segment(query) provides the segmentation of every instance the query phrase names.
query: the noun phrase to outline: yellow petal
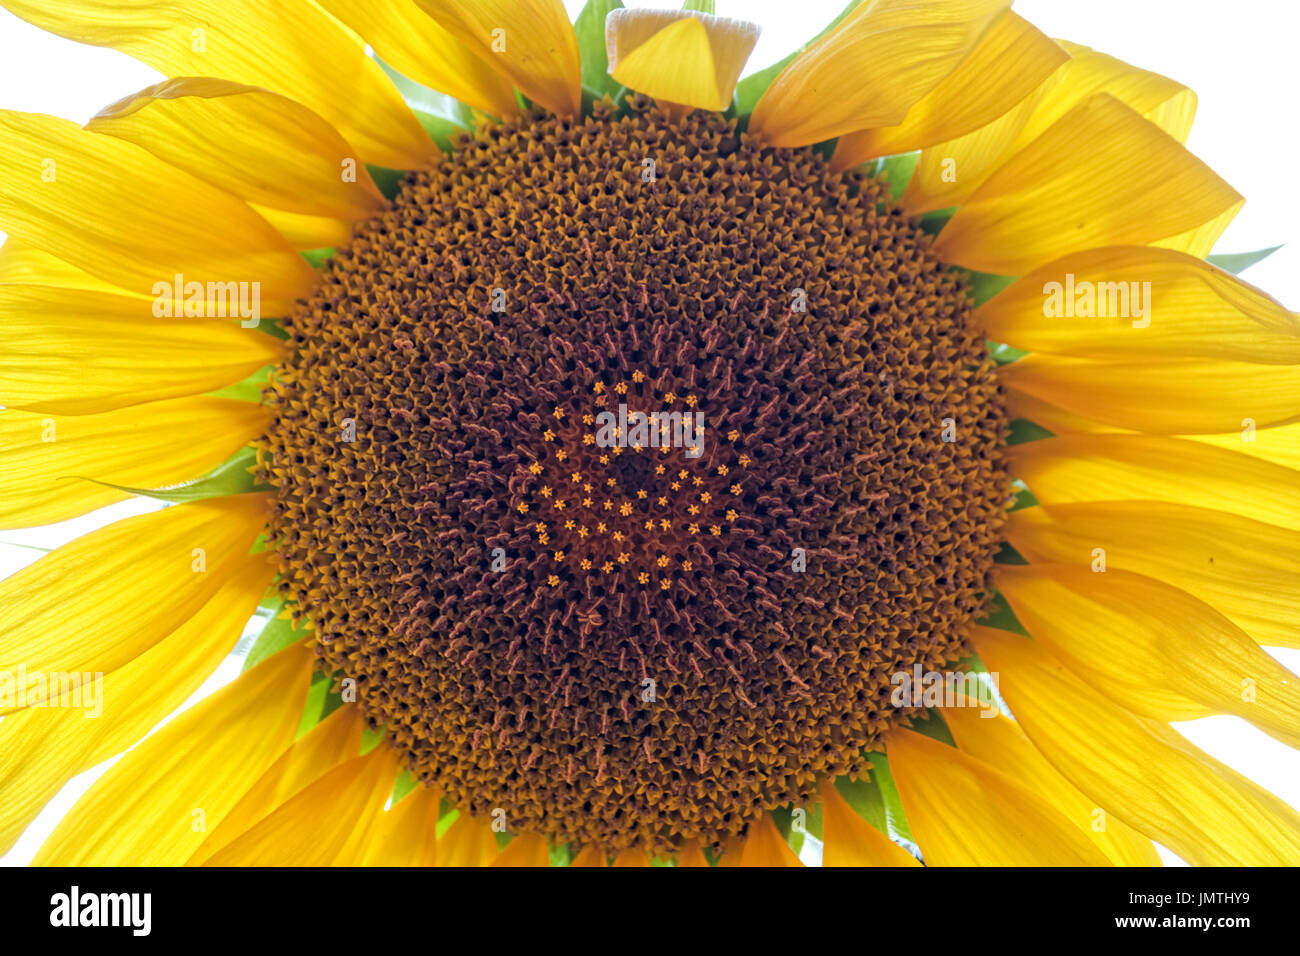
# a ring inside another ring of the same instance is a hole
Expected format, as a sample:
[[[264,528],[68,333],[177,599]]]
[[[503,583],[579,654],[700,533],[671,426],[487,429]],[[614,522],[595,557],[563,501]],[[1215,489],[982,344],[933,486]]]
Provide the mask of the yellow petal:
[[[149,299],[80,289],[49,288],[33,285],[0,284],[0,403],[9,408],[80,415],[215,390],[242,379],[282,357],[280,342],[272,336],[220,319],[156,318]]]
[[[202,844],[187,860],[187,865],[200,865],[244,834],[330,771],[360,754],[364,722],[357,707],[344,704],[290,744],[254,783],[238,796],[238,801],[209,832]]]
[[[1248,418],[1241,421],[1239,429],[1225,434],[1208,434],[1187,436],[1194,441],[1236,451],[1293,469],[1300,469],[1300,423],[1268,428],[1257,428],[1254,420]]]
[[[333,768],[240,836],[207,859],[204,866],[356,866],[364,856],[371,826],[358,826],[359,821],[374,822],[376,808],[381,808],[392,789],[397,765],[396,751],[382,744],[363,756],[358,756]]]
[[[1300,531],[1300,472],[1228,449],[1211,447],[1185,439],[1115,434],[1107,435],[1068,435],[1011,446],[1006,452],[1014,475],[1025,482],[1038,500],[1048,505],[1090,501],[1129,500],[1167,501],[1220,510]]]
[[[182,864],[206,837],[202,827],[213,827],[292,740],[302,716],[312,659],[311,651],[297,645],[273,656],[175,718],[116,762],[64,817],[34,859],[35,865],[80,866],[124,865],[173,866]]]
[[[710,866],[697,841],[692,840],[688,842],[684,849],[677,854],[677,866],[680,868],[684,867],[697,868]]]
[[[1185,143],[1195,110],[1196,96],[1189,89],[1165,77],[1134,67],[1115,58],[1064,42],[1072,57],[1020,104],[982,129],[923,150],[903,200],[906,207],[915,213],[959,204],[1012,155],[1024,148],[1077,105],[1096,93],[1107,92],[1132,108],[1178,140]]]
[[[1152,842],[1118,820],[1108,818],[1102,810],[1057,772],[1036,749],[1014,721],[997,713],[975,707],[950,707],[942,709],[942,715],[959,749],[986,764],[996,767],[1045,800],[1060,814],[1077,826],[1113,864],[1125,866],[1161,866],[1160,858]]]
[[[365,39],[379,58],[405,76],[470,106],[497,116],[506,116],[519,112],[512,85],[492,60],[484,60],[475,49],[462,43],[422,11],[413,0],[399,0],[379,6],[368,0],[318,0],[320,5]]]
[[[354,220],[370,217],[385,201],[350,145],[330,124],[308,108],[280,94],[224,80],[188,77],[161,82],[104,109],[86,125],[88,129],[136,143],[161,159],[251,203],[300,214]]]
[[[1211,252],[1227,227],[1244,206],[1245,200],[1243,198],[1228,206],[1215,217],[1198,226],[1177,235],[1157,241],[1153,245],[1187,253],[1194,257],[1203,258]]]
[[[535,103],[558,115],[577,115],[581,108],[580,60],[576,37],[561,0],[418,0],[420,6],[454,38],[512,80],[515,86]]]
[[[1038,424],[1054,434],[1133,434],[1132,429],[1125,429],[1110,425],[1069,412],[1017,389],[1009,388],[1005,397],[1008,420],[1024,419]],[[998,371],[1001,376],[1005,368]]]
[[[835,169],[847,169],[875,157],[908,152],[968,134],[998,119],[1034,93],[1070,55],[1059,45],[1009,9],[998,16],[971,53],[928,94],[914,105],[900,125],[857,131],[840,137],[831,163]]]
[[[1129,711],[1164,722],[1188,720],[1221,713],[1239,716],[1292,747],[1300,746],[1300,679],[1263,651],[1251,637],[1210,606],[1172,585],[1116,568],[1100,574],[1079,566],[1037,564],[1026,567],[999,566],[998,586],[1023,625],[1081,678]]]
[[[802,863],[779,832],[770,816],[766,813],[750,824],[748,832],[744,838],[732,842],[724,852],[718,865],[729,867],[802,867]]]
[[[1296,624],[1300,616],[1300,533],[1223,512],[1181,505],[1150,502],[1105,502],[1027,508],[1012,513],[1004,533],[1013,546],[1030,562],[1056,562],[1090,568],[1096,559],[1095,548],[1104,550],[1105,567],[1124,569],[1164,581],[1194,595],[1220,611],[1260,643],[1300,647]]]
[[[250,203],[251,208],[262,217],[296,250],[320,249],[341,246],[348,242],[352,234],[350,222],[335,218],[299,214]]]
[[[887,734],[886,746],[891,768],[909,825],[928,866],[1103,866],[1111,863],[1083,832],[1041,796],[997,768],[921,734],[900,728]]]
[[[129,297],[152,303],[153,295],[136,294],[91,275],[71,264],[11,236],[0,247],[0,285],[26,285],[46,287],[52,289],[86,290]]]
[[[685,11],[614,9],[605,18],[608,67],[613,79],[629,88],[668,102],[715,111],[725,111],[731,103],[738,78],[759,36],[759,27],[752,23]]]
[[[832,782],[826,781],[820,789],[822,808],[823,846],[823,865],[829,867],[920,866],[919,862],[909,853],[857,814],[837,791]]]
[[[549,867],[549,850],[546,838],[538,834],[525,833],[516,836],[492,861],[490,865],[494,867]]]
[[[1242,200],[1239,194],[1174,139],[1113,96],[1102,93],[1079,104],[981,183],[939,234],[933,249],[946,262],[1004,275],[1019,275],[1064,254],[1102,245],[1150,244],[1199,227]]]
[[[1160,362],[1125,359],[1098,361],[1034,354],[999,369],[999,376],[1008,390],[1022,392],[1072,413],[1121,428],[1160,434],[1221,433],[1235,428],[1248,417],[1262,428],[1300,420],[1300,366],[1264,365],[1202,359],[1172,359]]]
[[[0,726],[0,855],[7,851],[21,832],[68,780],[135,744],[191,696],[233,648],[271,580],[274,568],[268,563],[252,560],[245,562],[201,609],[160,643],[127,664],[102,676],[102,684],[82,684],[82,690],[63,697],[60,707],[32,707],[5,717]],[[93,698],[86,696],[85,686],[97,690]]]
[[[134,293],[168,296],[178,274],[184,283],[257,282],[263,315],[283,314],[296,299],[308,293],[315,281],[314,271],[264,220],[236,198],[173,167],[134,144],[89,132],[66,120],[0,110],[0,228],[42,250],[77,263],[83,270]]]
[[[1110,246],[1068,255],[1034,270],[976,310],[976,318],[990,339],[1026,350],[1102,359],[1190,357],[1292,365],[1300,363],[1300,318],[1266,294],[1198,258],[1172,250],[1138,246]]]
[[[910,111],[967,57],[998,15],[1010,7],[1010,0],[931,0],[921,7],[911,0],[876,0],[860,4],[832,31],[801,54],[774,81],[753,110],[748,130],[772,146],[804,146],[858,130],[901,125]]]
[[[111,47],[134,57],[169,77],[213,77],[272,90],[297,101],[318,113],[356,147],[363,161],[401,170],[420,166],[436,149],[380,67],[365,54],[364,43],[310,0],[181,0],[5,0],[8,10],[41,28],[79,42]]]
[[[612,866],[616,868],[649,868],[651,864],[649,858],[644,851],[633,849],[621,851],[614,859]]]
[[[375,866],[426,867],[434,865],[436,858],[436,826],[441,796],[435,789],[419,785],[415,791],[378,816],[369,834],[360,865]]]
[[[594,846],[586,846],[571,861],[570,867],[604,867],[608,865],[607,857],[604,851]]]
[[[436,865],[440,867],[482,867],[490,865],[499,853],[494,831],[486,820],[470,818],[463,812],[451,825],[438,841]]]
[[[1056,769],[1109,814],[1163,845],[1193,865],[1295,865],[1300,862],[1300,815],[1274,796],[1193,747],[1170,728],[1135,716],[1116,706],[1074,675],[1040,643],[1010,632],[976,628],[973,640],[982,660],[990,670],[1001,673],[1000,690],[1027,736]]]
[[[5,470],[0,475],[0,528],[30,527],[61,521],[130,496],[98,482],[138,488],[157,488],[198,478],[215,468],[264,430],[266,412],[252,403],[204,397],[192,397],[134,406],[93,415],[73,416],[0,409],[0,452],[5,456]]]
[[[0,672],[14,673],[20,665],[30,673],[58,671],[112,671],[144,653],[195,614],[227,580],[239,563],[254,560],[248,553],[265,520],[266,496],[250,493],[185,504],[115,522],[64,545],[0,582]],[[15,709],[0,698],[0,713]]]

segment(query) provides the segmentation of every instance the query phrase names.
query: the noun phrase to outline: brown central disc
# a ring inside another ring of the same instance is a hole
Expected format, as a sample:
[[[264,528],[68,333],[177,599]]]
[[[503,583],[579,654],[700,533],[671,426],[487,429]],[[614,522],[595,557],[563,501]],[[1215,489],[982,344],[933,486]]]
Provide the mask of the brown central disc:
[[[484,128],[431,168],[412,175],[392,204],[329,262],[316,293],[286,321],[295,352],[277,374],[263,468],[279,492],[271,523],[285,595],[310,622],[324,668],[355,681],[360,705],[417,775],[473,816],[503,812],[509,832],[541,832],[558,842],[670,852],[692,838],[713,845],[740,834],[765,809],[806,802],[823,778],[864,769],[864,753],[903,713],[889,704],[892,673],[937,668],[963,655],[966,629],[982,607],[1009,487],[997,454],[1005,422],[997,382],[959,280],[929,253],[929,239],[889,204],[883,182],[833,174],[815,151],[761,148],[717,115],[696,112],[681,121],[637,99],[620,114],[601,106],[582,123],[537,115]]]

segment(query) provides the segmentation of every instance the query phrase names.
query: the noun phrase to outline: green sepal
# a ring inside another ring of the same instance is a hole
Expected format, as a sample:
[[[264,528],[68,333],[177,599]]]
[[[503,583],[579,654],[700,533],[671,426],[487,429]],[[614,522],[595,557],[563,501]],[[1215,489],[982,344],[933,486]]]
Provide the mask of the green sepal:
[[[892,199],[897,200],[905,190],[919,161],[920,151],[914,151],[885,158],[879,166],[878,175],[884,178],[890,186]]]
[[[1015,492],[1015,500],[1008,511],[1014,511],[1039,505],[1039,501],[1029,488],[1021,481],[1018,480],[1012,484]]]
[[[1008,631],[1029,637],[1029,633],[1019,621],[1006,600],[1000,591],[994,590],[991,595],[985,615],[976,620],[976,624],[985,627]]]
[[[571,865],[572,853],[571,848],[569,844],[561,844],[561,845],[549,847],[549,866],[554,867],[567,867]]]
[[[937,236],[959,207],[954,206],[932,211],[922,214],[919,218],[919,226],[923,231],[932,236]]]
[[[914,715],[911,720],[910,729],[952,747],[956,748],[956,742],[940,713],[938,708],[927,708],[920,714]]]
[[[1206,256],[1207,262],[1234,275],[1238,275],[1244,270],[1266,258],[1283,247],[1279,244],[1275,246],[1250,252],[1213,254]]]
[[[289,334],[280,323],[281,320],[277,318],[261,318],[256,326],[256,330],[261,333],[283,341],[289,339]]]
[[[312,267],[317,269],[322,268],[327,261],[337,252],[337,248],[333,247],[323,247],[315,249],[301,251],[301,255]]]
[[[402,182],[406,175],[406,170],[397,170],[379,166],[367,164],[367,170],[379,191],[388,200],[394,199],[400,191]]]
[[[185,503],[230,495],[271,490],[270,486],[258,484],[250,471],[256,464],[256,450],[246,446],[224,463],[206,475],[186,484],[170,489],[142,489],[114,484],[80,476],[84,480],[131,494],[175,504]]]
[[[995,563],[1017,566],[1027,566],[1028,562],[1009,542],[1002,541],[994,558]],[[1014,508],[1009,510],[1018,510]]]
[[[1013,277],[973,271],[962,267],[953,267],[954,271],[963,274],[967,280],[969,290],[974,306],[981,306],[1016,281],[1018,277]]]
[[[419,780],[404,767],[398,770],[391,796],[392,804],[396,804],[419,786]]]
[[[874,778],[852,780],[846,775],[838,778],[834,781],[835,788],[855,812],[882,833],[889,834],[884,802],[878,786]]]
[[[906,816],[890,767],[888,758],[884,753],[872,752],[867,754],[872,766],[870,772],[870,781],[877,789],[883,806],[884,816],[886,826],[880,829],[894,840],[903,844],[907,850],[920,859],[920,851],[907,823]]]
[[[272,364],[267,364],[241,381],[209,393],[210,396],[254,403],[260,403],[263,389],[269,384],[272,371],[276,367]]]
[[[1023,418],[1013,420],[1009,425],[1009,434],[1006,442],[1008,446],[1054,437],[1054,433],[1032,421]]]
[[[296,736],[300,738],[318,724],[326,715],[332,681],[328,674],[319,671],[313,673],[304,706],[304,710]]]
[[[472,108],[450,96],[418,83],[390,66],[376,56],[376,61],[396,86],[405,103],[410,107],[425,130],[441,149],[447,151],[451,149],[455,136],[474,127],[474,114]]]
[[[361,745],[361,754],[365,755],[377,747],[387,734],[387,727],[383,726],[373,729],[367,726],[363,729]]]
[[[716,15],[715,0],[685,0],[682,7],[682,11],[687,11],[698,12],[710,15]]]
[[[986,341],[990,355],[999,366],[1009,364],[1029,354],[1028,352],[1002,343]]]
[[[574,28],[580,53],[582,85],[593,93],[595,101],[607,94],[616,99],[621,86],[608,73],[605,26],[606,18],[611,11],[624,8],[621,0],[588,0],[574,22]]]
[[[241,672],[245,672],[275,654],[302,639],[306,632],[306,627],[295,629],[292,620],[280,617],[278,609],[260,632],[244,661]]]

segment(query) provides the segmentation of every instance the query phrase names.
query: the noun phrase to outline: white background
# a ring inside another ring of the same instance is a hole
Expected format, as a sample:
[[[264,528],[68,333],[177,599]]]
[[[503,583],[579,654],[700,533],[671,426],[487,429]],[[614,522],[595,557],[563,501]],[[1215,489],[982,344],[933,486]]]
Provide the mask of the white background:
[[[1300,21],[1300,2],[1287,0],[1019,0],[1014,9],[1050,35],[1081,43],[1181,81],[1199,94],[1199,111],[1188,146],[1248,199],[1245,207],[1224,235],[1215,252],[1237,252],[1290,243],[1245,276],[1293,309],[1300,309],[1300,243],[1295,243],[1300,213],[1298,138],[1296,39]],[[161,78],[153,70],[115,51],[79,45],[45,33],[0,10],[0,108],[48,113],[83,122],[104,106]],[[1235,718],[1219,717],[1177,725],[1194,742],[1296,806],[1300,806],[1300,755]],[[718,14],[760,22],[764,29],[747,71],[763,68],[811,38],[844,7],[845,0],[770,1],[718,0]],[[116,518],[156,507],[148,501],[128,502],[55,527],[0,533],[0,576],[12,573],[49,549]],[[1,863],[26,864],[60,815],[100,772],[101,766],[70,782]],[[210,692],[238,672],[239,658],[234,655],[193,699]],[[1275,651],[1293,671],[1300,671],[1300,651]],[[565,0],[572,17],[581,9],[582,0]],[[631,5],[673,7],[669,2]]]

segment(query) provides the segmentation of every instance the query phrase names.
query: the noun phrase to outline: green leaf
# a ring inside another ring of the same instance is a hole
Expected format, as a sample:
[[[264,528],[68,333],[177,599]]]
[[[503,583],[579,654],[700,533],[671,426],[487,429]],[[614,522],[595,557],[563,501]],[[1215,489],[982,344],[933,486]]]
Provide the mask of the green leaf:
[[[621,87],[608,73],[605,26],[606,17],[611,11],[624,8],[621,0],[588,0],[574,23],[580,54],[582,85],[590,90],[596,100],[608,94],[614,98]]]
[[[247,671],[269,657],[299,641],[306,633],[305,627],[300,630],[295,629],[292,620],[281,618],[277,611],[261,631],[245,659],[241,672]]]
[[[774,80],[801,54],[832,30],[857,6],[860,0],[853,0],[815,37],[797,50],[775,63],[742,79],[737,86],[736,95],[736,106],[737,114],[743,116],[749,114]]]
[[[911,178],[920,157],[920,151],[915,151],[886,158],[880,166],[880,174],[891,186],[892,199],[896,200],[901,196]]]
[[[271,374],[275,367],[273,364],[268,364],[239,382],[210,393],[214,397],[224,398],[255,403],[260,403],[263,389],[269,384]]]
[[[104,482],[82,476],[72,476],[132,494],[172,503],[184,503],[229,495],[270,490],[270,486],[258,484],[249,470],[255,466],[256,452],[252,447],[245,447],[229,460],[210,473],[192,482],[169,489],[141,489]]]
[[[1249,252],[1230,254],[1211,254],[1206,257],[1207,262],[1234,275],[1238,275],[1244,270],[1266,258],[1282,248],[1281,244],[1272,247]]]
[[[685,0],[682,7],[683,11],[693,11],[713,15],[716,13],[714,0]]]

